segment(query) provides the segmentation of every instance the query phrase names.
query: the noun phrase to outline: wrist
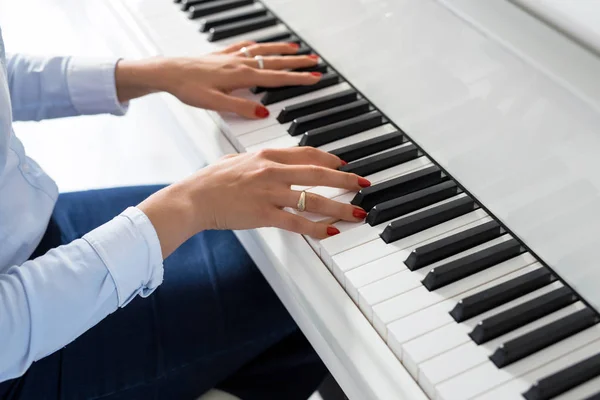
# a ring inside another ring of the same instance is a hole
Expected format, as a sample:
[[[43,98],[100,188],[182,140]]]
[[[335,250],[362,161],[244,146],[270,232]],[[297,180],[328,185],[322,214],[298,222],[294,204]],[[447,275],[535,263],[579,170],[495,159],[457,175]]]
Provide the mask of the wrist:
[[[151,222],[156,232],[160,242],[163,258],[165,258],[189,238],[203,229],[195,220],[196,213],[192,198],[185,187],[177,184],[167,187],[157,192],[145,200],[137,206],[148,218]]]
[[[123,103],[133,99],[164,90],[162,83],[165,59],[161,58],[153,58],[142,60],[120,60],[117,64],[115,71],[115,80],[118,100]]]

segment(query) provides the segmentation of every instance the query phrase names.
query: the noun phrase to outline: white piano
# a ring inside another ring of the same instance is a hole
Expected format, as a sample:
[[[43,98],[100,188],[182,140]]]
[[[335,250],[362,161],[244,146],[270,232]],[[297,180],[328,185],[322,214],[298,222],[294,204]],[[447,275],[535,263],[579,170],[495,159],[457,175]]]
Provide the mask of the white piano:
[[[309,190],[366,208],[370,213],[366,223],[335,222],[342,234],[320,241],[272,229],[238,232],[239,238],[351,400],[439,399],[600,399],[600,264],[600,198],[600,5],[597,0],[178,0],[105,0],[115,16],[137,42],[144,55],[200,55],[240,40],[296,40],[322,57],[325,76],[317,87],[238,93],[270,104],[271,118],[255,122],[190,108],[167,96],[164,101],[186,129],[186,141],[210,163],[228,153],[308,144],[337,154],[350,163],[345,168],[363,174],[375,184],[357,194],[320,186]]]

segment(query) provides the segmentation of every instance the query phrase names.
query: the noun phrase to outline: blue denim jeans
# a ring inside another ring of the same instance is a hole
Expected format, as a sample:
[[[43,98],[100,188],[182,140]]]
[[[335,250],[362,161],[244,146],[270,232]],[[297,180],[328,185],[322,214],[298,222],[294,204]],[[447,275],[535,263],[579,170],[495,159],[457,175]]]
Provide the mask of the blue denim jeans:
[[[107,400],[166,399],[195,399],[211,388],[216,387],[245,399],[307,399],[325,376],[325,368],[294,322],[232,232],[228,231],[205,231],[190,239],[164,261],[165,275],[163,284],[147,299],[137,298],[124,308],[118,310],[61,350],[33,364],[22,377],[0,384],[0,399],[103,399]],[[34,256],[44,254],[48,249],[70,242],[109,220],[129,206],[137,204],[161,187],[145,186],[61,194],[46,234]]]

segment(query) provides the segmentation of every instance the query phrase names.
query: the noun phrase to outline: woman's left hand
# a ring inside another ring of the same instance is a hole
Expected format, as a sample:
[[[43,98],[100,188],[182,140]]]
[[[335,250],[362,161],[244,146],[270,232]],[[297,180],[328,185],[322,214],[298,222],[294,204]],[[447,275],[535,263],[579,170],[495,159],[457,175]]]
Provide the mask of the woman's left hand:
[[[285,70],[314,66],[318,63],[318,57],[314,55],[302,56],[294,56],[299,47],[294,43],[270,43],[256,44],[252,42],[243,42],[231,46],[219,52],[196,58],[159,58],[141,61],[119,61],[116,74],[118,96],[121,103],[151,92],[164,91],[170,93],[186,104],[210,110],[232,112],[248,118],[266,118],[269,114],[268,110],[260,103],[232,95],[233,90],[256,86],[275,87],[294,85],[312,85],[320,80],[322,74],[306,72],[300,73]],[[253,56],[263,56],[264,69],[259,69],[259,62]]]

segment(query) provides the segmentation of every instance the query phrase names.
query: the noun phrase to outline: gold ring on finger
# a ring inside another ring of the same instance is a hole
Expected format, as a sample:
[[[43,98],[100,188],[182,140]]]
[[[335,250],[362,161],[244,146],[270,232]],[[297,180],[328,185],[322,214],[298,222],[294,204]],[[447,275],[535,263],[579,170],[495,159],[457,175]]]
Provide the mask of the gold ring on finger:
[[[254,55],[254,59],[258,62],[258,68],[260,69],[264,69],[264,60],[263,56],[259,55],[255,56]]]
[[[241,51],[239,52],[245,55],[245,57],[250,58],[252,58],[252,55],[251,55],[249,50],[248,47],[243,46],[239,51]]]
[[[300,212],[304,212],[306,209],[306,191],[303,190],[300,194],[300,196],[297,205],[297,210]]]

